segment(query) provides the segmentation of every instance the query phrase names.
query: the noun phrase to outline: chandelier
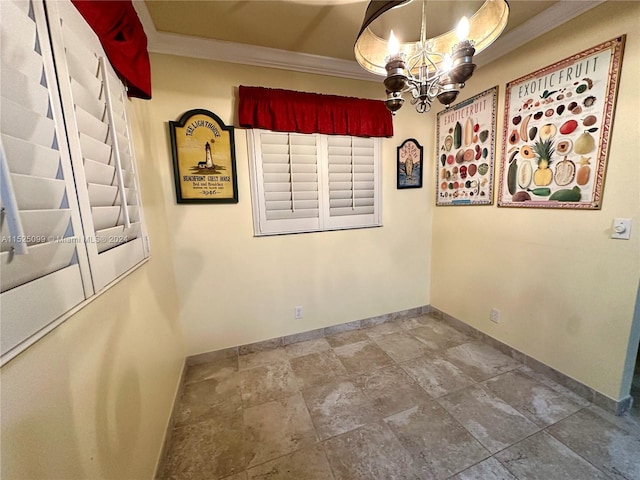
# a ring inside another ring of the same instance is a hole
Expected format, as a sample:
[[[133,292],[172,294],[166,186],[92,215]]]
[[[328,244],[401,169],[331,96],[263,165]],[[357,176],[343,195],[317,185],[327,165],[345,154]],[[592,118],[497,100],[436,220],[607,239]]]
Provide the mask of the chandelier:
[[[399,42],[391,30],[388,41],[375,34],[371,27],[373,22],[386,12],[412,0],[386,1],[373,0],[369,3],[354,49],[357,61],[365,69],[375,74],[386,76],[384,80],[387,97],[385,103],[388,109],[394,114],[404,103],[403,93],[411,93],[411,102],[419,113],[429,112],[432,102],[436,99],[447,107],[454,102],[460,91],[473,73],[476,66],[473,62],[474,55],[485,49],[498,38],[507,24],[509,9],[506,0],[486,0],[470,19],[463,17],[456,29],[432,38],[427,38],[426,27],[427,22],[426,7],[426,0],[423,0],[419,40],[414,42]]]

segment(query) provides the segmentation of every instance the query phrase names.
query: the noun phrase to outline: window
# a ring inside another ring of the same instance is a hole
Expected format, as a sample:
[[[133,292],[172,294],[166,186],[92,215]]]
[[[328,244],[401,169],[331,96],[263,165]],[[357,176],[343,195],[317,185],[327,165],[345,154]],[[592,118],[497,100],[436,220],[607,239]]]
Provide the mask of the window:
[[[380,139],[370,138],[316,134],[286,133],[255,129],[249,132],[250,166],[254,225],[255,235],[265,235],[381,226],[380,175]]]
[[[130,134],[126,114],[126,90],[109,63],[97,37],[71,2],[47,2],[56,67],[59,75],[70,81],[60,82],[60,90],[67,128],[73,168],[85,234],[90,240],[87,246],[95,291],[99,290],[143,259],[146,254],[141,220],[142,216]]]
[[[0,150],[2,174],[1,252],[1,353],[3,362],[14,356],[61,322],[67,313],[148,256],[133,154],[126,117],[124,87],[108,63],[97,38],[70,2],[49,2],[46,7],[49,26],[45,18],[45,5],[40,1],[1,1],[1,98]]]

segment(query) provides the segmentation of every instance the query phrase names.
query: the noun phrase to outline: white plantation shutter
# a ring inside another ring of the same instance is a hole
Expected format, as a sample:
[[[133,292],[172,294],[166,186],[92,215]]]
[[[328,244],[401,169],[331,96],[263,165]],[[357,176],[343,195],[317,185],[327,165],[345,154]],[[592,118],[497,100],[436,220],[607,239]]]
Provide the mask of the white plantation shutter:
[[[329,215],[326,223],[329,228],[353,226],[368,226],[377,224],[377,201],[378,191],[376,182],[378,177],[376,156],[377,152],[375,139],[343,136],[327,136],[328,158],[328,187]]]
[[[314,134],[282,133],[254,129],[249,138],[250,155],[253,160],[250,164],[255,235],[263,235],[375,226],[380,225],[380,147],[378,139]]]
[[[254,130],[254,144],[257,149],[257,168],[256,175],[259,179],[257,196],[259,205],[259,222],[261,233],[279,233],[314,230],[319,227],[318,162],[317,136]]]
[[[70,80],[60,84],[62,103],[66,113],[70,148],[87,241],[87,247],[95,291],[99,290],[148,256],[141,219],[140,199],[130,134],[126,114],[126,94],[124,86],[111,67],[97,37],[72,4],[67,2],[51,2],[46,5],[51,25],[56,65],[60,76]]]
[[[0,363],[8,361],[62,322],[103,288],[137,264],[148,255],[130,134],[126,114],[126,96],[123,86],[106,59],[96,36],[70,2],[61,0],[44,3],[40,0],[1,0],[0,5],[0,181],[1,185],[0,244]]]
[[[2,199],[0,259],[2,274],[0,278],[1,326],[0,344],[2,357],[39,337],[63,314],[92,294],[86,253],[82,240],[83,236],[58,94],[43,7],[39,2],[3,0],[0,4],[1,60],[0,100],[2,181]]]

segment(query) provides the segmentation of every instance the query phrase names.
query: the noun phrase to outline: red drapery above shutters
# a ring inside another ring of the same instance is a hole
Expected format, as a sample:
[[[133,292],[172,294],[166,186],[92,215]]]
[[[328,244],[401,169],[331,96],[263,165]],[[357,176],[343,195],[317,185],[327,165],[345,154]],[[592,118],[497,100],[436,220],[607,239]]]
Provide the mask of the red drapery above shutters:
[[[122,77],[128,88],[128,96],[146,99],[151,99],[151,78],[150,63],[147,48],[147,38],[141,23],[133,6],[131,0],[72,0],[72,2],[97,35],[115,71]]]
[[[315,133],[370,137],[393,137],[392,116],[382,101],[266,88],[239,86],[239,123],[242,127],[267,129],[274,131],[294,132],[310,134]]]

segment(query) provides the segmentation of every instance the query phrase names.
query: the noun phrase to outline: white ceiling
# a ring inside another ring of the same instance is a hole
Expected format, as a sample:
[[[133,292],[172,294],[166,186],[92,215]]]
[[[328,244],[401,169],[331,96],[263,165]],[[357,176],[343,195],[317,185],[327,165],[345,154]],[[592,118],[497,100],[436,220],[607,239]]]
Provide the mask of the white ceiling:
[[[197,1],[187,0],[139,0],[134,3],[146,31],[151,52],[166,53],[261,66],[379,81],[380,79],[364,71],[355,61],[352,49],[363,20],[368,1],[358,0],[284,0],[274,1],[252,0]],[[604,0],[563,0],[559,1],[535,0],[511,0],[509,22],[501,37],[490,47],[475,58],[479,67],[503,55],[601,3]],[[427,21],[428,36],[435,36],[454,27],[460,15],[472,15],[483,1],[450,1],[436,0],[428,2]],[[396,12],[406,16],[406,23],[419,24],[420,1]]]

